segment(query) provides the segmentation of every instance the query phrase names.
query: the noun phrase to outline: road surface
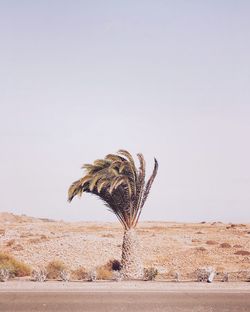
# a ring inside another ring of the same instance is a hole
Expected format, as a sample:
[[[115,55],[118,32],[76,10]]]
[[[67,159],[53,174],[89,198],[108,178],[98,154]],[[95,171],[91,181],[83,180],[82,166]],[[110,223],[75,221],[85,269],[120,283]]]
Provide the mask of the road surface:
[[[96,311],[101,312],[115,312],[128,311],[159,312],[216,312],[250,312],[250,292],[241,293],[239,292],[190,292],[186,291],[182,292],[150,291],[121,291],[117,292],[113,291],[98,291],[94,292],[90,291],[2,291],[0,294],[0,312],[36,312],[40,311],[63,312],[83,312],[85,311],[92,312]]]

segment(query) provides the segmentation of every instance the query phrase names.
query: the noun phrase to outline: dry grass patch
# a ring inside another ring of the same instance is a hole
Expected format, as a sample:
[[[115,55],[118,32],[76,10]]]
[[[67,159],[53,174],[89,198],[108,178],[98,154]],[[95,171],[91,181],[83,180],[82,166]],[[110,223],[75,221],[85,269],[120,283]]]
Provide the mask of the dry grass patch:
[[[59,260],[54,260],[50,262],[49,262],[47,266],[46,265],[47,277],[50,279],[59,279],[61,276],[61,271],[62,273],[65,269],[66,271],[66,266],[63,261]]]
[[[37,244],[42,242],[47,241],[49,240],[47,236],[46,235],[42,235],[39,237],[31,238],[27,241],[32,244]]]
[[[96,271],[97,275],[97,279],[102,280],[109,280],[113,279],[113,271],[120,271],[121,269],[121,264],[119,260],[113,259],[111,260],[110,260],[105,264],[101,266],[97,267]]]
[[[99,280],[111,280],[113,276],[113,275],[112,271],[108,270],[105,266],[99,266],[98,268],[97,266],[96,272],[98,281]]]
[[[19,261],[12,256],[8,254],[4,253],[0,253],[0,269],[5,269],[9,270],[11,275],[14,277],[18,277],[29,276],[31,273],[31,267],[23,262]]]
[[[71,274],[72,279],[77,280],[86,280],[88,277],[88,273],[86,269],[83,267],[81,266],[79,267],[75,270],[72,271]]]

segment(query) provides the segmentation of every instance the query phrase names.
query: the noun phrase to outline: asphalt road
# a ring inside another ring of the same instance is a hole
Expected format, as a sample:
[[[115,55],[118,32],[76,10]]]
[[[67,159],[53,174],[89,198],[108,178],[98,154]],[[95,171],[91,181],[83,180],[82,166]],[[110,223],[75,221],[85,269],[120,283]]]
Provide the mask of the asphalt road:
[[[250,312],[250,293],[220,293],[180,292],[182,293],[174,292],[79,292],[40,292],[0,292],[0,311],[9,312],[36,312],[40,311],[67,312],[77,311],[82,312],[86,311],[90,312],[95,311],[102,312],[125,311],[161,312],[159,311],[188,312],[212,312],[216,311],[223,312]]]

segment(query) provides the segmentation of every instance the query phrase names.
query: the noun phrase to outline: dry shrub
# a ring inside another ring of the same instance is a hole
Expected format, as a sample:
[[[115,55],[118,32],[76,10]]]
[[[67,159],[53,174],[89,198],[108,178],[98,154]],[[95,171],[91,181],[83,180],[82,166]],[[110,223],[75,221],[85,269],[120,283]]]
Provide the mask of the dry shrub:
[[[101,266],[97,267],[96,272],[98,281],[99,280],[108,280],[112,279],[113,275],[112,271],[111,271],[104,265],[105,266]]]
[[[72,271],[71,274],[72,279],[79,280],[83,280],[87,279],[88,275],[88,273],[84,267],[81,266],[79,267],[75,270]]]
[[[106,233],[108,234],[103,234],[102,237],[105,238],[114,238],[114,235],[110,233]]]
[[[232,247],[236,248],[242,248],[242,246],[238,244],[237,244]]]
[[[199,251],[203,252],[207,251],[207,249],[203,247],[199,247],[195,248],[197,250],[195,251]]]
[[[97,279],[105,280],[109,280],[113,278],[113,271],[120,271],[121,269],[121,265],[120,261],[115,259],[111,259],[105,264],[101,266],[97,267],[96,274],[97,272]]]
[[[0,229],[0,235],[5,235],[5,229]]]
[[[201,240],[197,239],[192,239],[192,242],[201,242]]]
[[[152,267],[148,268],[144,268],[144,280],[149,281],[155,280],[156,277],[158,273],[158,270],[156,268]]]
[[[6,246],[9,247],[13,246],[15,243],[15,239],[12,239],[6,242]]]
[[[246,255],[250,255],[250,252],[245,250],[240,250],[234,253],[236,255],[241,255],[245,256]]]
[[[119,260],[115,259],[112,259],[108,261],[105,265],[106,268],[111,271],[120,271],[121,269],[121,264]]]
[[[224,248],[231,248],[231,245],[228,243],[223,243],[219,245],[221,246],[219,247]]]
[[[205,234],[203,232],[199,231],[194,234]]]
[[[41,242],[40,238],[31,238],[33,239],[29,239],[28,242],[32,244],[36,244]]]
[[[24,250],[24,247],[20,244],[18,244],[14,246],[13,245],[12,250],[19,251]]]
[[[66,265],[60,260],[52,260],[54,261],[49,262],[47,266],[46,265],[47,277],[50,279],[59,279],[61,276],[61,272],[65,270],[66,270]]]
[[[209,245],[214,245],[218,244],[218,242],[211,240],[209,240],[205,243]]]
[[[10,274],[14,277],[21,277],[30,275],[31,271],[31,267],[28,265],[20,261],[19,261],[12,256],[8,254],[4,253],[0,253],[0,269],[5,269],[9,270]]]

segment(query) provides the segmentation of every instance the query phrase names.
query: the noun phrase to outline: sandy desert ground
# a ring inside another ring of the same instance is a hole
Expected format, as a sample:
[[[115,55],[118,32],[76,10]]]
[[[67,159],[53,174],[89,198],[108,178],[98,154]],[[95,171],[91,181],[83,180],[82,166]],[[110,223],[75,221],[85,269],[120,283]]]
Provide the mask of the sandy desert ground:
[[[157,222],[141,222],[138,227],[138,233],[141,244],[141,255],[145,267],[156,267],[159,273],[158,279],[173,279],[176,273],[179,272],[181,280],[190,280],[195,279],[194,272],[198,269],[204,267],[212,267],[219,273],[216,277],[219,281],[227,271],[231,281],[245,280],[250,277],[250,224],[225,224],[220,222],[206,223],[179,223]],[[89,270],[106,263],[111,259],[120,259],[123,231],[119,223],[74,222],[74,223],[35,218],[24,216],[18,216],[8,213],[0,213],[0,251],[6,252],[31,265],[34,269],[45,266],[51,261],[56,259],[61,260],[72,270],[82,266]]]

